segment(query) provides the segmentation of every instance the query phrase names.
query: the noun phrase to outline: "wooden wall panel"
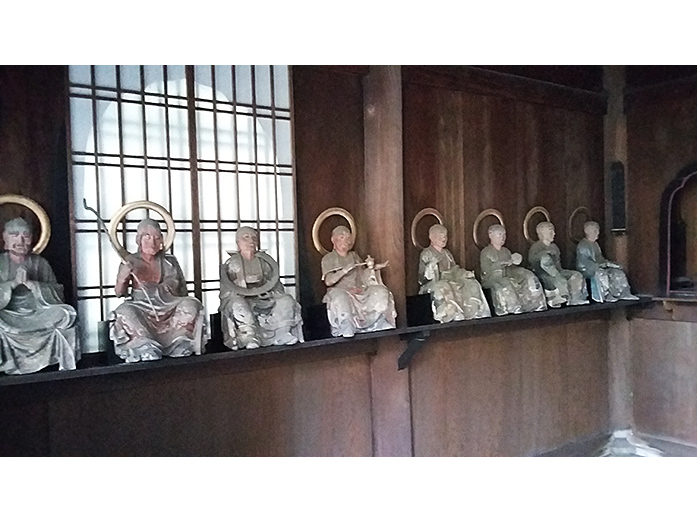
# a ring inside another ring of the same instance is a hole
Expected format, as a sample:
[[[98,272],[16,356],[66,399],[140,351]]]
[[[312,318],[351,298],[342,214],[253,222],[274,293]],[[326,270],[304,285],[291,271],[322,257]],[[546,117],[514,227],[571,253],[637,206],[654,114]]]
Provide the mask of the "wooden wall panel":
[[[697,349],[697,324],[685,322],[636,319],[631,322],[631,335],[633,351],[633,388],[634,418],[637,431],[697,445]]]
[[[335,206],[344,207],[352,213],[359,229],[356,241],[356,251],[365,256],[366,250],[365,228],[363,206],[364,142],[362,76],[338,72],[332,69],[312,66],[293,66],[292,71],[297,213],[298,257],[298,287],[300,304],[306,307],[320,303],[326,289],[321,280],[321,256],[313,247],[311,231],[314,220],[326,208]],[[330,237],[331,229],[342,222],[338,219],[325,221],[322,231],[323,243],[327,249],[331,249]]]
[[[592,321],[503,330],[497,334],[486,333],[464,339],[450,334],[434,333],[428,341],[429,346],[412,363],[411,384],[414,440],[414,451],[417,456],[511,456],[538,454],[566,443],[606,431],[608,426],[607,359],[607,328],[604,320]]]
[[[71,253],[69,238],[69,218],[66,140],[66,129],[65,66],[0,66],[0,194],[16,193],[35,199],[47,212],[52,226],[52,239],[43,254],[52,266],[58,279],[65,287],[67,302],[74,303],[72,284]],[[13,205],[2,205],[0,209],[0,228],[8,220],[20,215],[31,221],[37,229],[38,223],[31,212]]]
[[[627,113],[628,157],[627,173],[628,229],[628,243],[631,277],[631,281],[638,292],[656,293],[658,285],[659,218],[661,197],[664,189],[683,167],[697,160],[697,121],[694,117],[697,112],[697,95],[691,97],[638,108]]]
[[[495,207],[503,213],[507,228],[507,247],[526,256],[528,246],[522,230],[524,216],[532,206],[543,205],[549,210],[557,231],[557,240],[566,266],[573,266],[576,246],[567,238],[567,220],[573,209],[581,205],[589,207],[596,219],[602,223],[604,184],[603,166],[602,115],[545,106],[512,99],[428,86],[417,83],[407,83],[404,88],[405,139],[405,229],[409,228],[414,215],[423,207],[434,206],[443,213],[450,231],[449,248],[458,260],[469,269],[479,269],[479,252],[470,236],[477,215],[486,208]],[[409,245],[406,250],[407,294],[415,294],[417,290],[418,253]],[[479,232],[483,242],[487,243],[486,228],[495,221],[491,217],[482,223]],[[543,218],[537,214],[530,222],[531,236],[535,238],[534,226]],[[425,226],[421,233],[422,242],[426,240]]]
[[[148,385],[90,394],[65,395],[49,401],[51,442],[50,455],[67,456],[153,455],[168,456],[364,456],[372,454],[372,428],[370,414],[370,370],[367,356],[362,355],[204,378],[196,378],[162,382],[153,381]]]

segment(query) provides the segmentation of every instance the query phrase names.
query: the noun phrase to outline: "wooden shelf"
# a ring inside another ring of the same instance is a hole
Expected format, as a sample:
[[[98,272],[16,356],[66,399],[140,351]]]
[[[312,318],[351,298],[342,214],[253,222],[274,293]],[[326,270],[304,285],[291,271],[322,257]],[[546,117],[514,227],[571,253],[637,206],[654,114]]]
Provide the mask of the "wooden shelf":
[[[256,364],[276,357],[290,357],[321,353],[325,355],[341,356],[357,353],[370,353],[376,350],[374,344],[361,343],[370,340],[397,336],[407,341],[407,349],[400,358],[398,369],[406,368],[416,353],[420,350],[424,340],[433,332],[454,332],[466,336],[468,331],[481,328],[494,328],[505,324],[524,325],[543,319],[558,318],[577,318],[603,311],[628,308],[644,307],[653,303],[657,298],[642,296],[639,300],[566,307],[546,311],[437,324],[411,326],[357,335],[352,338],[323,338],[287,346],[272,346],[263,348],[232,351],[209,344],[209,353],[181,358],[165,358],[152,362],[122,363],[113,365],[93,364],[71,371],[43,371],[27,375],[0,376],[0,387],[4,387],[81,379],[100,376],[161,371],[165,369],[196,369],[208,366],[237,365],[243,362]],[[84,365],[85,357],[78,366]]]

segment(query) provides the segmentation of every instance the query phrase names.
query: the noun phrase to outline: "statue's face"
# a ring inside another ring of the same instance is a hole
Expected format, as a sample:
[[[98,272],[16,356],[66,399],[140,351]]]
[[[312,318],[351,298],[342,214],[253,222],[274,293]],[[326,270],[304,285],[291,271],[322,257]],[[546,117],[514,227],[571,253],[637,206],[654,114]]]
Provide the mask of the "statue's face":
[[[237,241],[238,249],[241,251],[249,251],[256,252],[258,249],[258,237],[256,233],[257,232],[245,231],[238,237]]]
[[[163,237],[161,232],[152,227],[145,227],[142,234],[141,233],[139,248],[142,253],[153,256],[159,253],[163,248]]]
[[[498,249],[499,249],[505,244],[506,238],[506,234],[505,230],[498,229],[493,231],[489,235],[491,245]]]
[[[33,237],[30,231],[26,229],[17,229],[13,231],[5,231],[3,234],[4,245],[6,250],[12,254],[19,256],[27,256],[30,252]]]
[[[430,237],[431,245],[438,249],[442,249],[446,247],[448,239],[447,231],[437,231],[432,233]]]
[[[547,226],[540,229],[539,238],[543,243],[549,244],[553,242],[555,237],[555,230],[553,226]]]
[[[348,252],[353,246],[353,236],[350,232],[348,233],[340,233],[332,236],[331,240],[334,248],[338,252]]]
[[[589,241],[596,241],[598,240],[600,231],[599,232],[599,227],[594,225],[591,225],[585,229],[585,233],[586,237]]]

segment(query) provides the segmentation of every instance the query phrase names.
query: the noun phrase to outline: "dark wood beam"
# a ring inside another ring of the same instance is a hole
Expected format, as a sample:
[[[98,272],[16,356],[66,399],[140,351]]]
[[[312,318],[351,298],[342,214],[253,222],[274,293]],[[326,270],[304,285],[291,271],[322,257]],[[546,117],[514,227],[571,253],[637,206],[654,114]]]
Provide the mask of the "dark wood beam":
[[[606,94],[551,83],[539,80],[467,66],[403,66],[403,83],[407,83],[428,85],[456,91],[463,91],[499,97],[594,114],[605,114],[607,107]]]

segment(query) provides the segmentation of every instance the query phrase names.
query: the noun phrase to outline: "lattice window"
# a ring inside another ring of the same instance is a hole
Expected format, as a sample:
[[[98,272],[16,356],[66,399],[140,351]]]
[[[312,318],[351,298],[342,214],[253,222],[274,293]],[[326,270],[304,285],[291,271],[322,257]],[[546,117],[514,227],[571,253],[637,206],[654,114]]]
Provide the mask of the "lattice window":
[[[70,148],[78,310],[85,335],[85,350],[94,351],[97,347],[97,324],[122,301],[114,296],[114,284],[120,260],[104,234],[100,234],[95,216],[83,208],[83,198],[107,221],[125,203],[146,199],[164,206],[173,216],[177,230],[173,251],[182,266],[190,293],[203,300],[207,316],[217,311],[219,303],[219,266],[227,257],[227,250],[236,250],[235,231],[244,224],[259,228],[261,247],[279,261],[282,283],[295,295],[296,251],[294,229],[294,194],[288,66],[69,66],[70,119]],[[141,210],[129,213],[120,232],[123,243],[131,252],[135,251],[135,226],[147,213]]]

